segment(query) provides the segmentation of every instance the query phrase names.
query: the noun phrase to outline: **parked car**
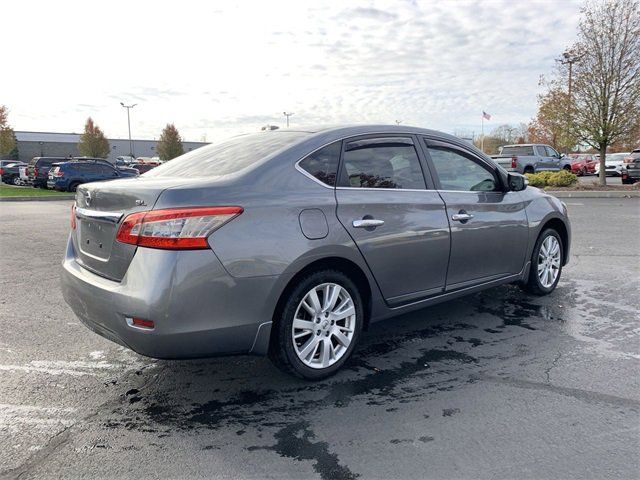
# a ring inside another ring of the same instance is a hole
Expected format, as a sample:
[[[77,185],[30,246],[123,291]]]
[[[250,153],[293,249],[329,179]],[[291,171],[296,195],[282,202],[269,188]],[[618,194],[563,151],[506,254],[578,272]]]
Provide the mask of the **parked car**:
[[[147,163],[135,163],[131,165],[131,167],[136,169],[141,174],[145,173],[150,170],[156,167],[158,165]]]
[[[621,170],[622,184],[632,184],[640,181],[640,149],[635,149],[631,154],[623,159],[624,164]]]
[[[134,163],[135,163],[135,157],[127,155],[123,155],[116,157],[116,165],[120,164],[124,165],[128,165]]]
[[[0,161],[0,168],[4,168],[6,166],[11,164],[20,163],[18,160],[12,159],[3,159],[1,160]]]
[[[66,161],[70,159],[70,157],[33,157],[28,163],[27,171],[28,179],[28,183],[34,187],[47,188],[48,173],[53,163]]]
[[[589,174],[594,174],[596,165],[599,161],[599,156],[592,154],[570,154],[569,158],[571,162],[571,172],[577,175],[582,176]]]
[[[47,186],[48,188],[62,191],[75,191],[79,185],[89,182],[105,180],[112,180],[122,178],[134,177],[139,175],[138,171],[134,169],[118,169],[105,160],[91,160],[83,159],[57,163],[54,164],[49,172]]]
[[[11,184],[17,186],[25,184],[20,177],[20,167],[25,167],[27,164],[23,162],[18,162],[14,160],[13,163],[3,164],[5,165],[0,166],[0,177],[3,183]]]
[[[605,176],[621,176],[624,160],[630,153],[616,153],[612,154],[607,154],[605,158]],[[599,175],[600,170],[600,166],[598,162],[595,168],[595,174]]]
[[[147,356],[171,359],[238,353],[268,354],[281,369],[305,378],[320,379],[336,372],[352,354],[364,328],[375,322],[504,283],[518,282],[535,295],[552,293],[569,258],[571,231],[566,207],[560,200],[526,184],[523,176],[505,171],[479,150],[456,137],[430,130],[400,126],[360,126],[305,131],[277,130],[245,135],[194,150],[133,179],[79,185],[71,215],[71,231],[64,259],[61,280],[64,298],[78,317],[94,332]]]
[[[571,170],[571,159],[560,153],[548,145],[536,144],[520,144],[516,145],[508,145],[501,147],[499,155],[495,155],[490,157],[499,165],[508,171],[522,173],[533,173],[541,171],[557,171],[562,169]]]

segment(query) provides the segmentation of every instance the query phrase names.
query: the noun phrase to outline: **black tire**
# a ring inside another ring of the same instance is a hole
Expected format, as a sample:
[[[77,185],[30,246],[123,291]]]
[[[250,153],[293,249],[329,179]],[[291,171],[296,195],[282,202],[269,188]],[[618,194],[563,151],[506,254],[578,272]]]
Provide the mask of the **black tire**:
[[[563,169],[571,173],[571,167],[570,165],[567,165],[563,166]]]
[[[587,175],[587,171],[585,167],[582,167],[580,171],[580,176],[585,176]]]
[[[523,171],[524,174],[532,174],[536,172],[532,166],[526,166]]]
[[[15,176],[11,179],[11,183],[15,186],[20,186],[22,182],[18,176]]]
[[[78,182],[73,182],[69,185],[68,190],[70,192],[75,192],[80,183]]]
[[[309,380],[318,380],[326,378],[336,373],[350,357],[360,338],[364,321],[364,310],[360,293],[354,282],[347,275],[340,271],[331,269],[323,269],[311,273],[302,278],[293,289],[289,291],[278,316],[274,321],[269,352],[269,356],[275,365],[285,372]],[[297,355],[292,338],[293,320],[300,302],[310,290],[324,283],[335,283],[346,289],[353,301],[355,309],[355,326],[353,336],[344,354],[331,366],[319,369],[310,367],[304,364]]]
[[[560,236],[557,231],[551,228],[547,228],[539,236],[534,247],[531,258],[531,264],[528,279],[523,285],[523,289],[529,293],[540,296],[549,294],[555,289],[561,277],[564,260],[564,247]],[[560,262],[557,277],[551,286],[546,287],[542,284],[538,275],[538,262],[540,251],[542,244],[549,236],[555,237],[560,247]]]

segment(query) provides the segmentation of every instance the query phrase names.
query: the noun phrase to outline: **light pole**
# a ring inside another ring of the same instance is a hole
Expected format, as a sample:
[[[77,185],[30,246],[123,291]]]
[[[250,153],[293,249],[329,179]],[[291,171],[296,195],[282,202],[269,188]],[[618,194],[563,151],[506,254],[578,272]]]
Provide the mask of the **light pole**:
[[[286,118],[286,126],[288,129],[289,125],[289,117],[295,114],[292,112],[288,112],[284,111],[283,114]]]
[[[576,53],[570,50],[564,52],[563,55],[564,60],[560,60],[562,64],[568,65],[569,70],[568,87],[568,101],[567,110],[568,130],[571,126],[572,114],[572,67],[574,63],[580,59],[580,56],[576,55]]]
[[[400,125],[402,122],[402,120],[395,120],[396,125]]]
[[[130,153],[130,157],[135,158],[134,156],[132,140],[131,136],[130,115],[130,109],[134,108],[137,104],[127,105],[126,105],[122,102],[120,102],[121,106],[127,109],[128,131],[129,135]]]

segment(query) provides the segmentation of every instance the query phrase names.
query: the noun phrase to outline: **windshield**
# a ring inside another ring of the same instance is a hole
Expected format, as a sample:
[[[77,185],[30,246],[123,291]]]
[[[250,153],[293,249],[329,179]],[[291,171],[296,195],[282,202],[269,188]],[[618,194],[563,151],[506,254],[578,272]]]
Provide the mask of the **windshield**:
[[[145,177],[167,177],[171,176],[192,177],[205,177],[225,175],[235,173],[256,163],[267,156],[272,154],[308,135],[308,132],[263,132],[254,134],[243,135],[214,144],[203,147],[183,155],[165,163],[144,174]]]
[[[606,161],[619,161],[623,159],[624,157],[628,155],[629,154],[621,153],[618,153],[614,154],[607,154],[605,158]]]

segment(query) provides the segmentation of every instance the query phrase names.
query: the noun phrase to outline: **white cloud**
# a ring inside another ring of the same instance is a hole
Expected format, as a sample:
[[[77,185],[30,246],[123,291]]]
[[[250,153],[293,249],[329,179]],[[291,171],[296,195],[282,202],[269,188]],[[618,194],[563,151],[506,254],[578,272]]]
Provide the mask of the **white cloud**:
[[[153,139],[167,122],[174,122],[187,139],[198,140],[205,133],[209,140],[226,134],[255,130],[266,123],[283,124],[282,110],[295,111],[291,125],[326,123],[402,122],[447,131],[462,128],[477,131],[482,109],[494,115],[491,124],[526,121],[535,114],[539,75],[550,73],[555,57],[574,40],[580,5],[575,1],[472,1],[244,2],[231,6],[221,2],[110,1],[99,4],[79,1],[39,2],[24,0],[3,5],[3,36],[12,47],[5,50],[4,65],[11,66],[0,75],[0,102],[11,107],[10,122],[18,130],[79,131],[90,114],[110,137],[126,137],[126,114],[119,101],[139,103],[132,112],[133,135]]]

